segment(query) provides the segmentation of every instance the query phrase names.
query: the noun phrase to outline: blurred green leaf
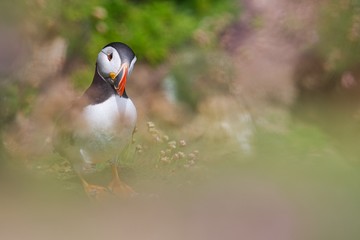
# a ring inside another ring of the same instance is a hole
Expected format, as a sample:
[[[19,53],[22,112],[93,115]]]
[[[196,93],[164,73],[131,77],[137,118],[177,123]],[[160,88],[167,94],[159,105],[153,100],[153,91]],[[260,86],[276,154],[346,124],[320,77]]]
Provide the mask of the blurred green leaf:
[[[40,4],[34,3],[31,7],[31,18],[39,25],[43,25],[41,33],[46,37],[49,32],[54,31],[68,39],[70,44],[69,49],[70,57],[83,59],[89,63],[92,62],[100,48],[109,42],[116,41],[124,41],[135,49],[139,59],[144,59],[153,64],[163,61],[171,52],[175,48],[191,39],[195,30],[199,27],[204,19],[221,14],[237,12],[233,0],[220,1],[216,0],[176,1],[128,1],[124,0],[120,1],[110,0],[103,1],[97,0],[82,1],[80,0],[67,0],[63,1],[55,0],[51,0]]]
[[[336,1],[332,0],[325,4],[322,10],[320,17],[319,31],[320,39],[318,46],[321,55],[324,57],[327,70],[333,72],[343,72],[354,66],[358,65],[360,62],[360,0],[348,1]]]

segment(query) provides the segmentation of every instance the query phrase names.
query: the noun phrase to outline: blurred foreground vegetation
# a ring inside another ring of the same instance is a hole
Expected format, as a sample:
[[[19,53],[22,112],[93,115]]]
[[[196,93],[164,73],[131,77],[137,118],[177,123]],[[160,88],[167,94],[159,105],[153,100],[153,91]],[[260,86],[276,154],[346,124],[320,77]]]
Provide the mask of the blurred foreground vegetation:
[[[31,40],[42,43],[60,36],[68,43],[64,69],[57,73],[77,89],[84,90],[92,77],[95,58],[100,48],[110,41],[122,41],[128,43],[135,51],[143,70],[165,66],[167,74],[163,74],[150,90],[155,92],[154,98],[164,91],[170,96],[171,109],[179,110],[178,121],[166,122],[165,117],[150,111],[138,122],[139,129],[129,157],[121,162],[122,173],[126,181],[140,191],[145,193],[160,192],[164,189],[175,192],[201,188],[219,181],[241,180],[244,175],[274,183],[296,200],[294,204],[310,204],[311,200],[316,202],[310,210],[316,220],[324,224],[326,239],[335,239],[326,222],[334,220],[350,239],[355,236],[357,217],[347,215],[352,211],[358,216],[360,195],[359,187],[360,175],[359,127],[360,93],[359,88],[360,70],[360,1],[342,1],[328,0],[319,5],[316,27],[317,42],[307,48],[295,67],[294,80],[298,94],[294,104],[284,110],[291,115],[280,131],[264,128],[261,122],[272,121],[281,122],[276,114],[272,119],[254,119],[250,113],[241,119],[235,118],[235,122],[242,124],[239,128],[235,128],[221,117],[230,118],[257,106],[247,106],[237,112],[228,107],[233,101],[226,101],[224,105],[215,105],[215,113],[211,112],[212,104],[205,101],[224,95],[240,105],[246,105],[241,97],[232,93],[233,63],[230,56],[236,52],[225,52],[219,44],[222,33],[230,26],[235,25],[240,15],[246,13],[246,8],[231,0],[163,1],[139,1],[61,0],[39,1],[20,1],[20,6],[26,9],[24,29]],[[7,175],[21,176],[19,185],[31,191],[38,191],[50,198],[84,198],[80,184],[68,161],[55,154],[28,156],[23,159],[14,159],[7,155],[6,145],[3,140],[0,148],[2,162],[8,162]],[[39,95],[47,91],[47,85],[22,81],[21,77],[10,71],[1,75],[1,86],[0,119],[2,135],[15,128],[17,123],[32,115]],[[108,165],[99,166],[99,178],[110,178],[104,170]],[[196,127],[207,130],[198,135]],[[213,121],[219,121],[220,128],[214,127]],[[145,110],[151,107],[143,102]],[[220,67],[225,73],[217,72]],[[261,28],[265,23],[255,27]]]

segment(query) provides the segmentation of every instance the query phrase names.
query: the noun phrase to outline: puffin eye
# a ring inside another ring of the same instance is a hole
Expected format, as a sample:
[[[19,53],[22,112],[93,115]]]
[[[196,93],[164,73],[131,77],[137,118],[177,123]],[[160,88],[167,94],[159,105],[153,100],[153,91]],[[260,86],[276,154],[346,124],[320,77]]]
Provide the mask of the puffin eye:
[[[113,54],[111,53],[107,55],[108,60],[111,61],[113,57]]]

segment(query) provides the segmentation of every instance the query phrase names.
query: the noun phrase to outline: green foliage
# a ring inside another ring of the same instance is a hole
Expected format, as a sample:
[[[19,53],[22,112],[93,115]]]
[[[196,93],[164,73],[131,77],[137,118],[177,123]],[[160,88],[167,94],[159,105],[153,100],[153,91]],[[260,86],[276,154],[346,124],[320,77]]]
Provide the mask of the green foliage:
[[[230,60],[224,55],[217,51],[207,49],[195,48],[190,48],[186,49],[182,49],[182,53],[177,55],[175,61],[177,62],[171,70],[171,75],[165,80],[165,87],[169,86],[166,92],[172,92],[177,101],[183,102],[193,110],[196,110],[199,102],[200,102],[210,95],[211,96],[229,94],[229,89],[232,77],[232,69]]]
[[[108,25],[110,30],[103,35],[107,39],[119,39],[130,44],[137,52],[143,53],[139,56],[144,58],[153,63],[157,62],[165,58],[168,54],[171,48],[177,46],[181,43],[188,37],[190,32],[195,28],[195,19],[184,13],[180,12],[176,13],[176,7],[170,2],[156,2],[141,6],[130,6],[126,12],[122,13],[115,12],[111,13],[112,17],[107,18],[104,22]],[[119,19],[121,23],[119,27],[116,27],[116,21],[113,19]],[[110,7],[105,6],[106,9],[110,9]]]
[[[291,129],[287,134],[280,134],[282,135],[267,132],[265,131],[259,131],[256,140],[255,144],[258,149],[262,149],[259,152],[264,154],[264,159],[270,152],[272,156],[278,159],[284,159],[291,160],[302,158],[304,161],[307,157],[312,159],[316,156],[321,156],[325,153],[327,148],[329,149],[332,147],[330,143],[330,138],[324,134],[321,130],[315,127],[309,126],[298,125],[294,124]]]
[[[92,63],[98,52],[103,46],[109,42],[116,41],[121,41],[125,42],[135,49],[139,59],[144,59],[153,64],[158,63],[166,58],[173,49],[186,42],[192,37],[194,32],[201,24],[204,19],[211,17],[216,17],[227,12],[235,13],[236,8],[233,7],[233,0],[228,0],[224,1],[214,0],[180,1],[143,1],[109,0],[104,1],[96,0],[83,1],[79,0],[67,0],[63,1],[55,0],[51,0],[40,6],[34,3],[33,10],[32,19],[36,19],[37,23],[44,26],[41,30],[49,29],[41,32],[48,34],[54,31],[64,36],[69,40],[70,46],[70,57],[86,59]]]
[[[319,49],[320,53],[324,58],[326,62],[325,64],[327,69],[332,72],[342,72],[359,64],[360,62],[360,0],[346,1],[339,1],[331,0],[323,7],[320,17],[320,27],[319,31],[320,37]]]
[[[287,133],[283,134],[275,134],[261,130],[256,133],[254,144],[256,151],[253,161],[254,165],[269,172],[273,171],[281,178],[280,174],[287,179],[294,177],[294,179],[321,178],[326,182],[335,181],[338,183],[343,180],[346,174],[358,177],[358,175],[353,167],[349,164],[349,160],[341,152],[336,143],[335,139],[328,135],[319,128],[314,126],[292,123]],[[339,178],[334,176],[344,175]]]
[[[1,110],[0,117],[0,123],[2,128],[5,124],[6,124],[12,121],[19,107],[20,100],[18,96],[19,95],[19,91],[16,87],[16,86],[9,84],[3,84],[0,91],[1,97],[0,106]]]
[[[25,83],[21,87],[16,83],[5,83],[0,85],[0,96],[1,94],[0,103],[0,110],[1,108],[0,117],[0,122],[1,128],[5,127],[5,126],[13,121],[15,117],[17,112],[21,112],[25,114],[29,113],[31,109],[31,104],[36,96],[38,91],[33,87],[32,87]]]

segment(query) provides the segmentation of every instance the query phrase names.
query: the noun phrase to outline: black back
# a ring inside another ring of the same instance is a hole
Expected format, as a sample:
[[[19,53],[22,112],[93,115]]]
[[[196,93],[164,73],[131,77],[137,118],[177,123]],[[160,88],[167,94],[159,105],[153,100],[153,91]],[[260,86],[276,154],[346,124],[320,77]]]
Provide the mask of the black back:
[[[85,97],[89,103],[90,104],[98,104],[103,102],[110,98],[112,95],[117,94],[116,91],[113,86],[109,83],[102,79],[98,72],[96,66],[94,77],[92,82],[88,89],[84,92],[83,97]],[[127,98],[129,98],[128,97],[125,90],[123,96],[121,97]]]
[[[85,91],[83,96],[86,97],[90,104],[97,104],[105,101],[109,98],[114,94],[116,93],[114,88],[108,83],[103,80],[99,74],[96,66],[94,77],[92,82],[88,89]]]

